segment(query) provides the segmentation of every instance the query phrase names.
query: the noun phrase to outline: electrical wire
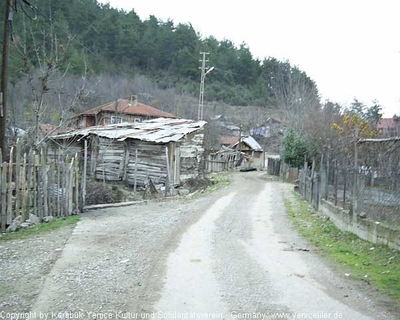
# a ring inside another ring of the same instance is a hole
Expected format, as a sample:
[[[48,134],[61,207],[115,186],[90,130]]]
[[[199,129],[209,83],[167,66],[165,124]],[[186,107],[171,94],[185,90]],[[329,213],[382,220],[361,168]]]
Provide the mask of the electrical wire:
[[[18,11],[18,5],[23,12],[30,20],[34,21],[38,19],[38,16],[42,16],[41,17],[45,19],[43,20],[51,26],[53,22],[54,21],[45,14],[37,7],[31,4],[29,1],[25,0],[15,0],[15,3],[13,7],[10,3],[10,5],[13,10],[17,13]],[[81,42],[74,37],[71,37],[71,35],[68,31],[61,27],[57,27],[66,35],[71,38],[70,39],[78,44],[84,49],[88,52],[89,52],[97,56],[97,54]],[[33,13],[29,13],[27,9],[25,8],[27,5],[32,12]],[[11,32],[11,38],[13,42],[13,36]],[[12,29],[12,24],[11,26],[11,31]],[[34,15],[31,14],[34,13]]]
[[[20,6],[21,9],[27,17],[32,20],[37,20],[37,8],[32,5],[27,1],[26,0],[22,0],[22,2],[26,4],[32,11],[35,15],[33,18],[30,14],[27,13],[27,12],[21,2]],[[17,5],[17,0],[16,1],[16,9],[18,8]],[[16,11],[17,13],[17,10]]]

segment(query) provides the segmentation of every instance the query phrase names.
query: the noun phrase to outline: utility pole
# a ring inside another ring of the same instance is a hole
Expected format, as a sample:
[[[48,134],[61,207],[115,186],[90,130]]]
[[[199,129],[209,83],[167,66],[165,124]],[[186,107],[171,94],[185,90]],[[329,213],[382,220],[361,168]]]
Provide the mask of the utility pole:
[[[210,54],[206,52],[200,52],[200,53],[202,56],[202,60],[200,60],[198,61],[202,62],[202,66],[198,68],[201,69],[201,73],[200,90],[199,98],[198,115],[198,120],[202,120],[203,118],[204,97],[204,85],[206,70],[206,62],[208,62],[208,60],[206,60],[206,55]]]
[[[206,60],[206,55],[210,54],[207,52],[199,52],[202,56],[202,60],[198,60],[202,62],[202,66],[198,68],[201,69],[200,93],[199,95],[198,120],[203,120],[203,116],[204,98],[204,84],[206,75],[211,72],[214,68],[215,67],[208,68],[210,67],[206,67],[206,63],[210,60]]]
[[[5,0],[5,9],[4,30],[3,39],[2,62],[1,84],[0,101],[0,153],[4,156],[6,152],[6,131],[7,99],[7,94],[8,72],[8,59],[9,55],[10,35],[10,21],[12,21],[12,13],[10,10],[11,4],[11,0]]]

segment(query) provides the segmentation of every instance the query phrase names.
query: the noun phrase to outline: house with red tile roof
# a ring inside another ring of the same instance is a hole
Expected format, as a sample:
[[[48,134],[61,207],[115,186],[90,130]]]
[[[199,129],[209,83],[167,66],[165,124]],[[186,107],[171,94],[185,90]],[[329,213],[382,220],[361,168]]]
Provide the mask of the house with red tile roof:
[[[144,104],[140,103],[135,99],[118,99],[117,101],[108,103],[88,110],[78,115],[76,123],[79,128],[84,128],[98,125],[102,126],[110,124],[115,124],[127,122],[131,123],[158,118],[179,118],[175,115]]]
[[[379,131],[381,136],[384,137],[389,137],[400,136],[400,118],[396,116],[392,117],[394,118],[381,118],[377,124],[377,128]]]

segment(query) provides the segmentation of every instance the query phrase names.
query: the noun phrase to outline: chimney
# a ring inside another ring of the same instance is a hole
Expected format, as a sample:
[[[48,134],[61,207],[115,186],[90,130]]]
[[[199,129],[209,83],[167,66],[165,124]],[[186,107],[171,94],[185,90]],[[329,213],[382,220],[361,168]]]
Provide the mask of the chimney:
[[[137,95],[131,95],[131,98],[130,105],[135,107],[135,105],[136,107],[138,102],[137,99]]]

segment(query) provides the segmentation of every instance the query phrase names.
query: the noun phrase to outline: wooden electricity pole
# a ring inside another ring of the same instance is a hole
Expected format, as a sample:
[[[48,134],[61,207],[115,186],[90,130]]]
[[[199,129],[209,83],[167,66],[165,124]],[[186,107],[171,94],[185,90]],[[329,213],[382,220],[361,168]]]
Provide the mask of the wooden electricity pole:
[[[11,0],[5,0],[5,9],[4,30],[3,37],[2,60],[1,85],[0,100],[0,150],[3,157],[6,153],[6,126],[7,104],[7,94],[8,72],[8,59],[9,55],[10,35],[10,21],[12,20],[10,8],[11,6]]]
[[[202,60],[199,61],[202,62],[202,66],[200,67],[201,71],[200,91],[199,97],[198,114],[198,120],[203,120],[204,97],[204,84],[206,72],[206,62],[208,62],[208,60],[206,60],[206,55],[210,54],[207,52],[200,52],[200,53],[202,56]]]

